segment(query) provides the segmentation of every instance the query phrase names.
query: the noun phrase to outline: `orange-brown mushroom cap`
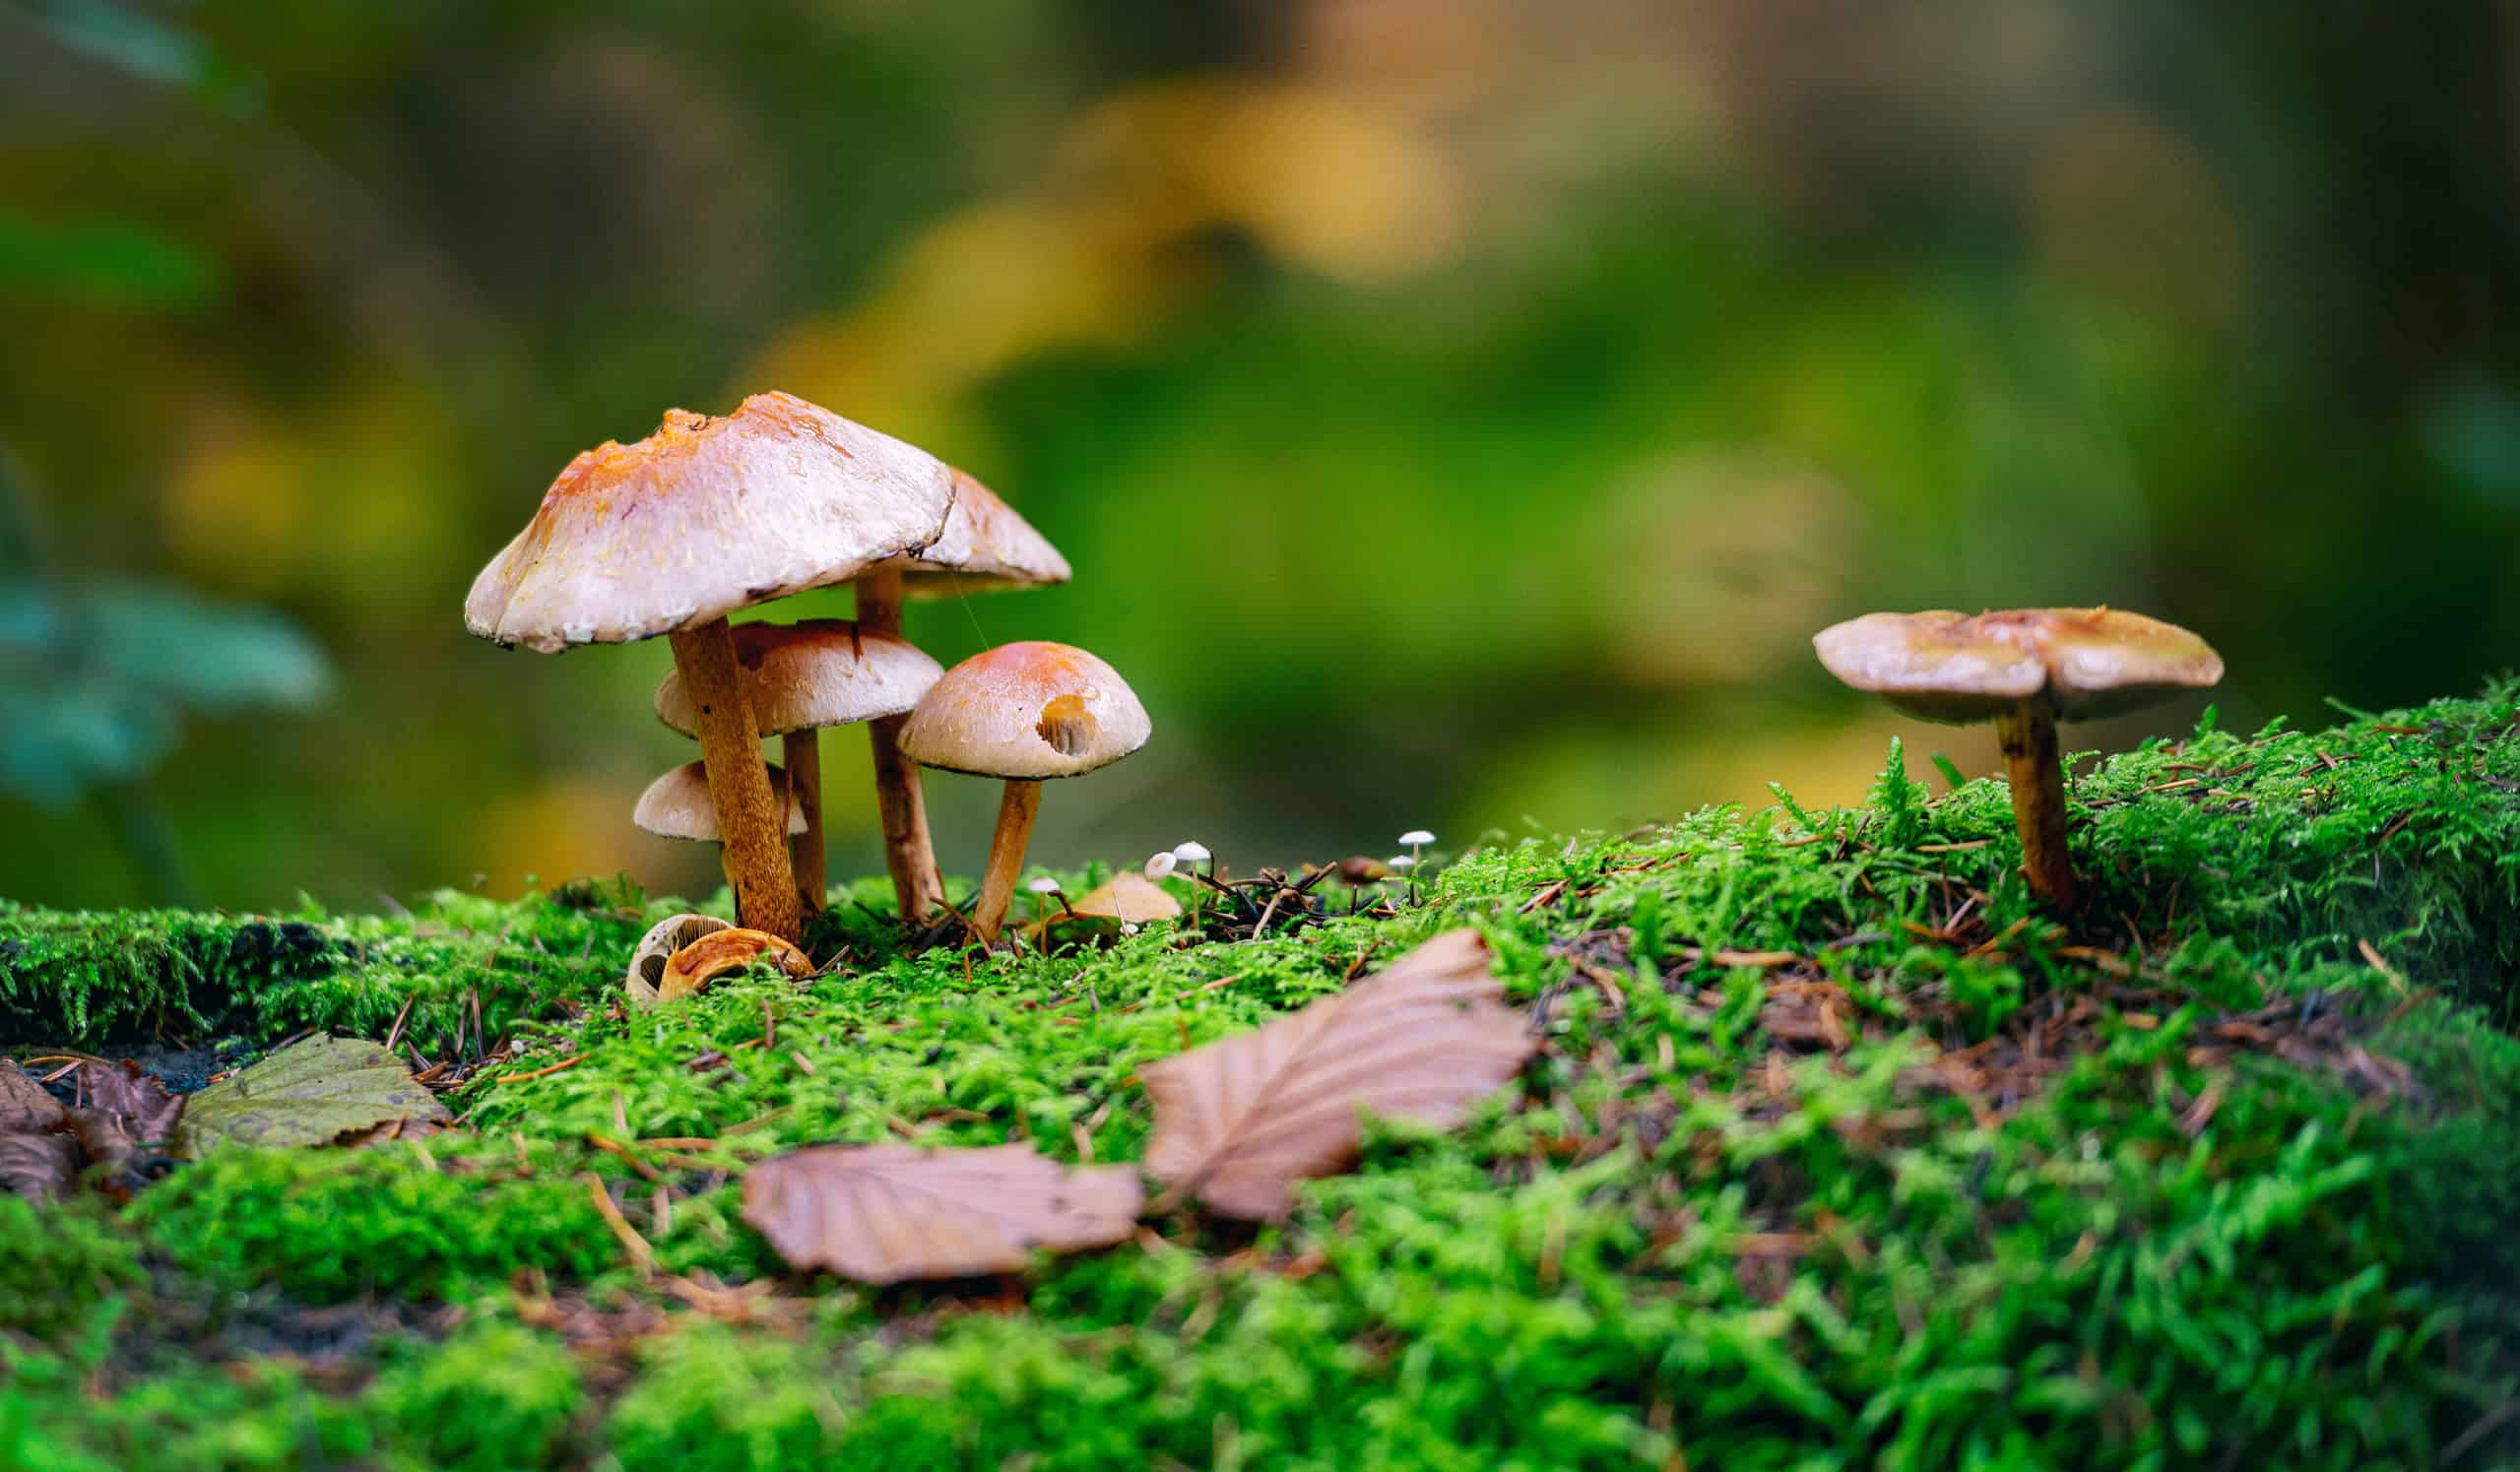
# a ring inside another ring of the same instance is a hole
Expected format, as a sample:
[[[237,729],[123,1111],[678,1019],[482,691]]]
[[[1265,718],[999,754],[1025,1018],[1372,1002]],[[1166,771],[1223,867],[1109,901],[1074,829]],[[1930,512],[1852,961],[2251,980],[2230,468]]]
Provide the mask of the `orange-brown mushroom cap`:
[[[1818,656],[1833,674],[1851,687],[1877,694],[1919,719],[1956,724],[1987,720],[2029,699],[2045,697],[2061,720],[2091,720],[2142,708],[2185,690],[2211,687],[2224,675],[2223,660],[2201,637],[2174,624],[2118,609],[2066,608],[1992,611],[1970,615],[1951,610],[1870,614],[1827,628],[1813,639]]]
[[[991,649],[948,670],[928,692],[901,728],[900,749],[922,765],[992,778],[1034,781],[1078,775],[1121,759],[1142,746],[1151,735],[1151,720],[1125,680],[1105,662],[1081,649],[1058,643],[1025,641]]]
[[[478,575],[466,603],[467,626],[480,637],[550,653],[578,644],[636,640],[706,623],[738,608],[808,589],[853,580],[877,563],[917,552],[941,537],[955,496],[950,468],[925,452],[784,393],[748,397],[734,414],[714,417],[674,410],[655,433],[630,445],[610,442],[578,455],[550,485],[530,524]]]
[[[735,624],[732,631],[745,690],[760,736],[774,736],[826,727],[848,725],[908,713],[942,673],[937,661],[897,636],[862,630],[848,619],[817,619],[789,624],[750,622]],[[668,672],[654,695],[655,712],[668,727],[687,736],[697,734],[697,713],[678,668]]]

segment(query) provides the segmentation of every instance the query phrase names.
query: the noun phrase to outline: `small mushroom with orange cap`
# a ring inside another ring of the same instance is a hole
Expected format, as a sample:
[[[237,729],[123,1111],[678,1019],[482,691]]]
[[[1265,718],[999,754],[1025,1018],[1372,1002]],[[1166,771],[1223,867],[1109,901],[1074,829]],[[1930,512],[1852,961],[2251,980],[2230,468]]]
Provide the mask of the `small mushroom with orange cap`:
[[[902,751],[923,766],[1002,780],[1004,789],[981,888],[973,903],[971,927],[986,941],[996,940],[1023,862],[1044,780],[1083,775],[1139,749],[1151,735],[1151,720],[1127,683],[1108,664],[1079,648],[1029,640],[993,648],[946,671],[915,708],[901,732]]]
[[[642,794],[633,811],[633,823],[641,829],[664,837],[724,845],[726,841],[703,761],[680,765],[659,776]],[[791,835],[803,832],[803,815],[791,800],[785,772],[773,764],[766,768],[773,811],[784,813],[785,831]],[[732,893],[738,893],[735,862],[722,846],[721,860]]]
[[[790,839],[791,864],[802,903],[808,912],[821,908],[826,889],[819,746],[820,729],[905,716],[942,672],[937,662],[894,634],[868,631],[845,619],[812,619],[791,624],[749,622],[732,626],[746,698],[761,736],[781,737],[789,787],[804,824]],[[679,669],[666,674],[655,694],[655,710],[666,726],[685,736],[696,736],[698,712]]]
[[[2124,714],[2220,681],[2224,661],[2201,637],[2177,625],[2119,609],[2063,608],[1991,611],[1971,615],[1949,610],[1870,614],[1827,628],[1813,640],[1821,662],[1846,685],[1878,695],[1918,719],[1953,724],[1994,723],[2005,754],[2027,876],[2034,893],[2061,909],[2075,906],[2080,891],[2067,844],[2063,775],[2055,724]]]
[[[877,564],[915,554],[942,537],[955,494],[951,469],[931,455],[788,394],[748,397],[734,414],[714,417],[670,410],[657,432],[630,445],[607,442],[576,457],[551,484],[531,521],[478,575],[465,602],[467,628],[480,637],[544,652],[667,635],[691,696],[714,807],[723,818],[729,867],[743,921],[792,941],[801,933],[797,891],[727,618],[730,612],[799,591],[849,582]]]

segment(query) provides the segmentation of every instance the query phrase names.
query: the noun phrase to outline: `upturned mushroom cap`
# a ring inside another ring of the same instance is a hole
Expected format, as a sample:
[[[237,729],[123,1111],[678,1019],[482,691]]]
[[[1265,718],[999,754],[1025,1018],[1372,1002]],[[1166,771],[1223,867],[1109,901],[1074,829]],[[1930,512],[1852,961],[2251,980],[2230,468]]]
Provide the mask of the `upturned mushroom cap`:
[[[1870,614],[1833,626],[1813,639],[1821,662],[1846,685],[1880,695],[1919,719],[1958,724],[1985,720],[2042,693],[2062,720],[2096,719],[2142,708],[2182,691],[2213,686],[2225,672],[2221,657],[2195,633],[2164,621],[2117,609],[2069,608],[1992,611],[1970,616],[1951,610]]]
[[[908,712],[942,673],[937,661],[896,636],[863,631],[847,619],[817,619],[789,624],[750,622],[734,625],[732,631],[748,700],[760,735],[767,736],[824,727],[854,724]],[[655,693],[655,711],[664,724],[685,736],[697,735],[697,714],[678,668],[668,672]]]
[[[1107,663],[1080,649],[1058,643],[1028,641],[1003,645],[975,656],[944,672],[900,729],[900,749],[922,765],[992,778],[1035,781],[1078,775],[1119,760],[1142,746],[1151,735],[1150,719],[1130,687]]]
[[[1000,497],[965,472],[951,470],[955,498],[941,535],[931,544],[912,555],[891,559],[872,570],[902,573],[904,598],[937,598],[963,591],[1002,590],[1066,583],[1072,574],[1068,563],[1054,545]]]
[[[733,415],[713,417],[674,409],[654,434],[631,445],[609,442],[579,455],[555,480],[529,525],[479,574],[466,602],[467,627],[480,637],[549,653],[573,645],[631,641],[708,622],[738,608],[808,589],[852,580],[878,562],[916,552],[941,537],[954,497],[950,469],[927,453],[782,392],[749,397]]]
[[[655,780],[641,795],[633,813],[634,824],[645,831],[672,838],[722,843],[723,835],[709,791],[704,763],[695,761],[672,769]],[[784,769],[774,764],[766,766],[774,800],[786,813],[785,832],[794,835],[807,830],[803,810],[791,801]]]

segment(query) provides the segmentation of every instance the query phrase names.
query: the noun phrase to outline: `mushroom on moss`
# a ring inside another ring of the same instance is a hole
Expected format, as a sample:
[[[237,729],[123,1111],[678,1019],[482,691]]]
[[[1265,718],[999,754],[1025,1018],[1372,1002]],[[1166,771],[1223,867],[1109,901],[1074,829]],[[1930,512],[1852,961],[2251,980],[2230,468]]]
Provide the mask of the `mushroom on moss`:
[[[1066,583],[1072,576],[1068,563],[1052,544],[977,479],[957,469],[950,471],[954,502],[938,539],[916,552],[879,563],[855,579],[857,624],[866,634],[900,634],[902,601],[955,596],[966,592],[1021,589]],[[882,716],[868,723],[888,870],[893,880],[900,914],[907,920],[923,919],[942,896],[917,765],[901,751],[900,735],[905,716]]]
[[[725,830],[715,806],[713,792],[703,762],[690,762],[663,773],[644,790],[633,811],[633,823],[642,830],[668,838],[726,845]],[[803,816],[792,800],[785,772],[773,764],[765,772],[771,806],[786,833],[793,835],[804,830]],[[731,853],[721,847],[721,862],[733,893],[737,882],[736,863]]]
[[[790,839],[791,864],[802,903],[808,912],[821,908],[826,893],[819,750],[819,730],[907,715],[942,672],[937,661],[895,635],[864,630],[846,619],[817,619],[789,624],[748,621],[732,629],[745,693],[760,736],[782,737],[784,766],[804,827]],[[668,727],[685,736],[697,735],[698,712],[679,669],[667,673],[655,693],[655,712]]]
[[[1994,721],[2005,756],[2027,876],[2034,892],[2056,907],[2073,908],[2080,895],[2067,844],[2063,772],[2055,731],[2057,722],[2096,719],[2141,709],[2181,692],[2215,685],[2225,672],[2222,659],[2202,638],[2179,626],[2119,609],[2063,608],[1992,611],[1970,615],[1949,610],[1870,614],[1833,626],[1813,640],[1820,659],[1833,674],[1852,687],[1879,695],[1916,718],[1954,725]]]
[[[628,446],[609,441],[576,457],[548,489],[534,518],[478,576],[465,603],[467,626],[482,638],[543,652],[666,635],[696,706],[698,732],[715,809],[725,820],[727,859],[743,923],[793,941],[801,934],[796,889],[726,614],[803,590],[848,582],[878,564],[916,553],[942,538],[955,493],[951,470],[931,455],[787,394],[748,397],[733,415],[714,417],[673,410],[655,434]]]
[[[1087,773],[1133,753],[1149,738],[1152,723],[1131,688],[1109,665],[1079,648],[1029,640],[993,648],[946,671],[913,711],[901,731],[901,749],[920,765],[1002,780],[1004,789],[981,888],[973,903],[971,926],[984,941],[994,941],[1003,922],[1039,805],[1042,781]]]

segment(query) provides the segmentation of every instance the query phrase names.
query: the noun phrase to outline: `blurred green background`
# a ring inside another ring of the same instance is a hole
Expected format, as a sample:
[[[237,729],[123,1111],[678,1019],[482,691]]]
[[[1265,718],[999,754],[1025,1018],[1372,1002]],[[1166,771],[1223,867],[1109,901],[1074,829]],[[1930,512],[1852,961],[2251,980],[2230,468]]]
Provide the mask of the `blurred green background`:
[[[0,529],[0,895],[57,903],[131,903],[178,864],[212,902],[256,907],[627,869],[658,889],[714,886],[711,855],[636,833],[627,809],[649,776],[691,752],[648,714],[663,642],[539,658],[469,640],[458,611],[468,585],[576,450],[776,386],[933,449],[995,485],[1071,557],[1072,587],[913,608],[910,633],[946,661],[1015,636],[1084,643],[1132,679],[1158,731],[1132,761],[1048,794],[1036,856],[1123,859],[1195,835],[1234,866],[1389,850],[1395,832],[1626,826],[1707,800],[1855,798],[1900,722],[1828,682],[1807,636],[1864,608],[2108,601],[2194,626],[2229,656],[2228,722],[2465,690],[2511,662],[2520,621],[2520,383],[2512,373],[2520,32],[2508,7],[1832,0],[826,0],[765,5],[0,1],[0,433],[13,488]],[[827,737],[838,872],[874,866],[861,739]],[[995,792],[937,776],[931,794],[947,867],[976,869]],[[2194,718],[2198,705],[2068,735],[2069,746],[2117,745]],[[1979,735],[1925,729],[1908,745],[1989,768]],[[777,615],[846,613],[846,596],[808,595]]]

